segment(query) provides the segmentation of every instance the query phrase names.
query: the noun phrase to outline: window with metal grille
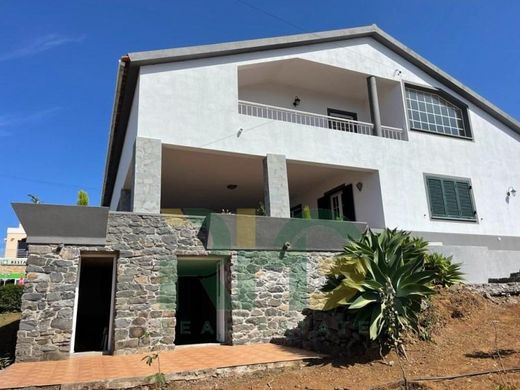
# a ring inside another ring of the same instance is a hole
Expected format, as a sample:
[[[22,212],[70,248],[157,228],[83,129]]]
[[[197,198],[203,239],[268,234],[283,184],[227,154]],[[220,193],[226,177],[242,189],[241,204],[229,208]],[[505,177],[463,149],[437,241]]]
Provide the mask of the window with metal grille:
[[[472,187],[469,179],[459,179],[434,176],[426,176],[426,181],[431,217],[435,219],[452,219],[472,221],[477,221],[475,206],[473,202]]]
[[[425,131],[445,135],[471,139],[472,138],[468,123],[466,108],[455,104],[455,100],[449,101],[445,93],[437,93],[413,87],[406,86],[406,98],[409,126],[413,130]]]

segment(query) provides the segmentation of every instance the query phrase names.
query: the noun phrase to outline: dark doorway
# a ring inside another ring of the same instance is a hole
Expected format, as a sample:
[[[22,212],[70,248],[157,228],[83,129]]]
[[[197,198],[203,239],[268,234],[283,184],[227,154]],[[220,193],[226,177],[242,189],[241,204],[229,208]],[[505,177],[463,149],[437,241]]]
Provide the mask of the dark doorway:
[[[337,220],[356,221],[353,188],[352,184],[347,185],[343,184],[325,193],[323,197],[319,198],[317,201],[319,216],[320,219],[330,219]]]
[[[346,121],[358,121],[357,112],[350,112],[331,108],[327,108],[327,115],[330,117],[342,119]],[[329,120],[329,128],[337,130],[353,132],[357,132],[357,127],[355,123],[349,122],[343,122],[339,121]]]
[[[110,257],[86,257],[81,259],[78,301],[76,320],[74,352],[99,351],[109,351],[109,337],[112,302],[112,288],[113,278],[114,258]]]
[[[179,259],[177,269],[178,273],[177,294],[176,329],[175,344],[180,345],[186,344],[213,343],[217,343],[217,284],[219,268],[219,262],[215,260],[183,259]]]

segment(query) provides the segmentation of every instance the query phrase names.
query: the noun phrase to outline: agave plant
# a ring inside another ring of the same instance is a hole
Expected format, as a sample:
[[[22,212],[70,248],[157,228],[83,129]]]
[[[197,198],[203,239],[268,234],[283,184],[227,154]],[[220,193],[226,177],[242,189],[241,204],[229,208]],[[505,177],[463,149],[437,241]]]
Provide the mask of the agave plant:
[[[367,325],[370,339],[374,340],[382,337],[398,349],[401,342],[401,333],[405,328],[417,329],[418,316],[422,299],[434,292],[430,286],[434,273],[424,269],[424,260],[427,244],[423,240],[412,238],[409,233],[395,230],[387,230],[378,234],[368,230],[358,241],[351,241],[346,246],[343,255],[339,257],[330,272],[328,281],[330,290],[324,309],[328,310],[341,305],[347,305],[349,310],[355,311],[354,322],[362,331],[366,331]]]
[[[453,259],[452,256],[447,257],[437,253],[431,253],[425,257],[425,268],[432,271],[435,275],[432,283],[446,287],[464,282],[464,274],[461,270],[461,263],[453,263]]]

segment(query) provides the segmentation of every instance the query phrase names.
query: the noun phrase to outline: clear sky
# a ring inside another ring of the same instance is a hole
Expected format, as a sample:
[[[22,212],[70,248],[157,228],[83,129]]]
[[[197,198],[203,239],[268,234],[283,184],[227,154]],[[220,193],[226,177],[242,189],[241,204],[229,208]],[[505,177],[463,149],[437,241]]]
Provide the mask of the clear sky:
[[[78,189],[88,190],[91,205],[99,205],[118,57],[129,52],[212,43],[360,26],[375,23],[399,40],[516,118],[520,118],[520,2],[496,0],[374,1],[332,0],[174,0],[170,1],[98,0],[32,0],[16,1],[0,0],[0,238],[8,227],[18,223],[9,203],[28,200],[27,194],[37,194],[44,203],[74,204]],[[0,257],[4,253],[0,240]]]

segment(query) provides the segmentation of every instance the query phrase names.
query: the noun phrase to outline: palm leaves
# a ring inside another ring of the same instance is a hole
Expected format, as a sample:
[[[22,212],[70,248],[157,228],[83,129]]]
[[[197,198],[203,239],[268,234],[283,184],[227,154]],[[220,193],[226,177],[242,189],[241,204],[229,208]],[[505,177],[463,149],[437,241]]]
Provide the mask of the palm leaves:
[[[369,230],[357,241],[351,240],[345,247],[343,255],[337,258],[329,273],[328,286],[332,288],[335,280],[337,285],[329,290],[325,311],[344,304],[355,313],[354,322],[361,331],[367,332],[372,340],[383,336],[396,345],[400,342],[402,330],[406,328],[416,329],[421,300],[434,292],[429,285],[434,276],[433,272],[424,269],[424,259],[427,253],[427,243],[423,240],[414,238],[407,232],[388,229],[380,233],[375,233]]]

